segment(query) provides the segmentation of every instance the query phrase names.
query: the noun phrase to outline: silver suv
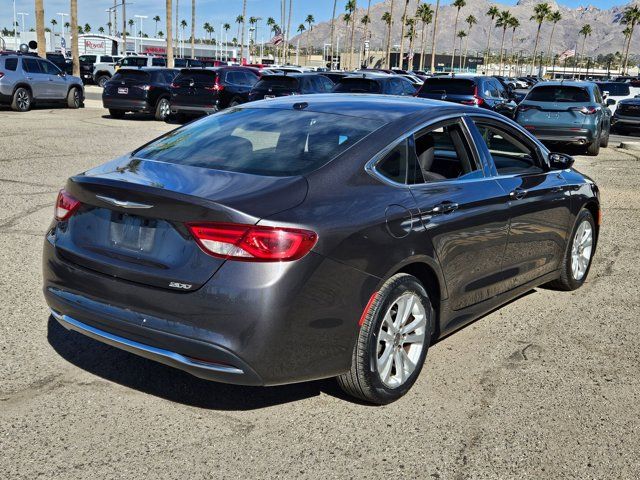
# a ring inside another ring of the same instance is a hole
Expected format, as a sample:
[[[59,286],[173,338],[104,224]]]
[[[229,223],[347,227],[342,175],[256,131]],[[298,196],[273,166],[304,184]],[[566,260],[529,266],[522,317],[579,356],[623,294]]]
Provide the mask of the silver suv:
[[[13,110],[23,112],[29,111],[34,103],[52,103],[63,102],[70,108],[78,108],[82,106],[84,99],[84,91],[82,82],[80,78],[66,74],[50,61],[34,56],[11,53],[0,54],[0,105],[10,105]]]

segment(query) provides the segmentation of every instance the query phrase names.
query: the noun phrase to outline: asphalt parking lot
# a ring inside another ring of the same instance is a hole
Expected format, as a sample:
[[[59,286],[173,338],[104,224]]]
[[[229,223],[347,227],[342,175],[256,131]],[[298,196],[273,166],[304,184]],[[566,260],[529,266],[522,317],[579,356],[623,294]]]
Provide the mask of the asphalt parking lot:
[[[175,126],[140,118],[114,120],[101,108],[39,109],[22,114],[0,109],[0,232],[3,247],[0,256],[0,477],[9,479],[284,478],[427,478],[431,479],[598,478],[636,479],[640,470],[640,251],[637,244],[640,237],[640,152],[617,149],[615,141],[596,158],[577,156],[576,167],[596,180],[601,188],[604,214],[601,238],[589,278],[583,289],[568,293],[537,289],[431,347],[423,372],[412,390],[399,401],[386,407],[363,406],[344,397],[331,380],[279,387],[253,388],[210,383],[66,331],[50,318],[41,291],[41,254],[44,232],[51,221],[56,194],[68,176],[123,154]]]

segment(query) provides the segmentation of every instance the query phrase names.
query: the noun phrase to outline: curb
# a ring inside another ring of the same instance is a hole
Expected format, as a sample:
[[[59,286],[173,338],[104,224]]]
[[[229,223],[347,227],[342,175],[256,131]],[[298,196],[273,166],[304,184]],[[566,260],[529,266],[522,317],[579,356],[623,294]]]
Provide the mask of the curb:
[[[621,142],[618,148],[629,150],[640,151],[640,142]]]

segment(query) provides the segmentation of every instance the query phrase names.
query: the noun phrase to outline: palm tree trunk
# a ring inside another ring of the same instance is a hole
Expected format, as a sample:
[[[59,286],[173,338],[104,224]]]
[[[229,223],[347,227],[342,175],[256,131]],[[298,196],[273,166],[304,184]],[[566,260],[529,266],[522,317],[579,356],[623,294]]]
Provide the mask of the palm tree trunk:
[[[240,41],[240,64],[242,64],[244,56],[244,42],[245,36],[246,14],[246,8],[247,0],[243,0],[242,21],[242,29]]]
[[[310,61],[310,40],[311,26],[309,23],[309,29],[307,33],[307,39],[306,58],[306,65],[309,65]]]
[[[399,66],[402,70],[403,66],[404,48],[405,23],[406,21],[406,14],[409,0],[405,0],[405,5],[401,19],[402,24],[401,27],[400,45],[399,60]]]
[[[73,76],[80,76],[79,54],[78,27],[77,0],[70,0],[70,26],[72,34],[71,45],[72,58],[73,66]],[[126,45],[125,50],[126,52]]]
[[[191,58],[194,59],[195,57],[195,33],[196,17],[195,0],[192,0],[192,6],[191,10],[192,15],[191,22]]]
[[[537,49],[538,45],[540,32],[542,23],[539,23],[536,36],[535,45],[534,43],[533,58],[531,68],[531,75],[533,75],[535,70],[535,66]]]
[[[41,58],[46,58],[46,47],[45,32],[44,11],[44,7],[43,0],[36,0],[35,3],[36,30],[37,32],[38,54]],[[74,32],[74,39],[77,35],[77,28]],[[17,28],[14,24],[14,29],[18,29]],[[24,25],[21,27],[24,28]]]
[[[391,68],[391,61],[390,57],[391,51],[391,32],[393,24],[393,14],[394,0],[391,0],[390,9],[391,20],[388,26],[387,46],[386,55],[386,64],[387,68]]]
[[[468,54],[468,47],[469,39],[471,32],[472,28],[470,25],[468,32],[465,43],[465,49],[463,63],[463,68],[466,64],[466,62]]]
[[[491,21],[489,29],[487,38],[487,42],[485,51],[485,55],[486,59],[485,68],[488,68],[490,52],[490,44],[491,36],[493,29],[493,19],[491,19]]]
[[[286,39],[285,57],[288,62],[289,54],[289,38],[291,29],[292,9],[293,0],[289,0],[289,9],[287,26]]]
[[[436,42],[437,28],[437,24],[439,9],[440,0],[436,0],[436,6],[434,15],[432,39],[431,58],[431,65],[430,70],[432,74],[435,72],[435,60]]]
[[[511,59],[511,63],[513,64],[515,55],[514,48],[515,33],[515,29],[512,29],[511,49],[511,56],[510,54]]]
[[[424,22],[422,26],[421,39],[421,50],[419,66],[419,71],[423,71],[424,66],[424,62],[425,42],[424,41],[425,37],[426,25]]]
[[[503,69],[503,59],[504,43],[506,32],[506,28],[503,28],[503,32],[501,41],[500,56],[500,60],[499,75],[502,75]]]
[[[364,43],[367,42],[368,38],[368,26],[370,19],[370,12],[371,0],[369,0],[368,3],[366,16],[368,21],[364,26],[363,41],[363,45],[362,46],[364,52]],[[365,57],[364,62],[365,67],[366,69],[369,65],[369,59]]]
[[[172,0],[166,0],[166,39],[167,45],[166,49],[167,59],[167,68],[174,68],[173,42],[172,33]]]
[[[350,52],[349,65],[351,69],[353,69],[354,61],[354,49],[353,49],[355,29],[356,17],[357,2],[354,0],[354,8],[351,14],[351,22],[350,45]]]
[[[330,32],[330,44],[331,42],[330,51],[330,69],[333,69],[334,47],[335,19],[335,15],[337,4],[337,0],[334,0],[332,17],[331,21]]]
[[[628,65],[628,60],[630,48],[631,38],[632,40],[633,33],[635,26],[634,22],[631,25],[631,29],[627,42],[623,71],[623,74],[626,74]]]
[[[452,73],[454,71],[455,51],[457,28],[459,13],[460,9],[457,9],[456,18],[455,17],[454,27],[453,48],[451,65],[451,69]]]
[[[583,58],[586,39],[587,36],[585,34],[584,36],[581,49],[580,58]],[[578,69],[577,67],[578,73],[578,80],[580,80],[581,75],[580,70],[580,66],[578,63]]]
[[[550,54],[552,43],[553,38],[556,25],[556,23],[554,22],[552,27],[552,31],[549,39],[549,43],[547,55],[547,59],[551,62],[551,58]]]

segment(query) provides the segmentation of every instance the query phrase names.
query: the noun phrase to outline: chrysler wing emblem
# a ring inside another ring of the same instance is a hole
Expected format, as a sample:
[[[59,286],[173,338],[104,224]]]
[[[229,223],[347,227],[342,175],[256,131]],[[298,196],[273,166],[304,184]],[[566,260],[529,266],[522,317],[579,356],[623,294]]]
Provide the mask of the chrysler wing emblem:
[[[97,198],[107,203],[120,207],[125,208],[147,209],[153,207],[153,205],[144,204],[140,203],[119,200],[112,198],[100,195],[96,195],[96,199]]]

